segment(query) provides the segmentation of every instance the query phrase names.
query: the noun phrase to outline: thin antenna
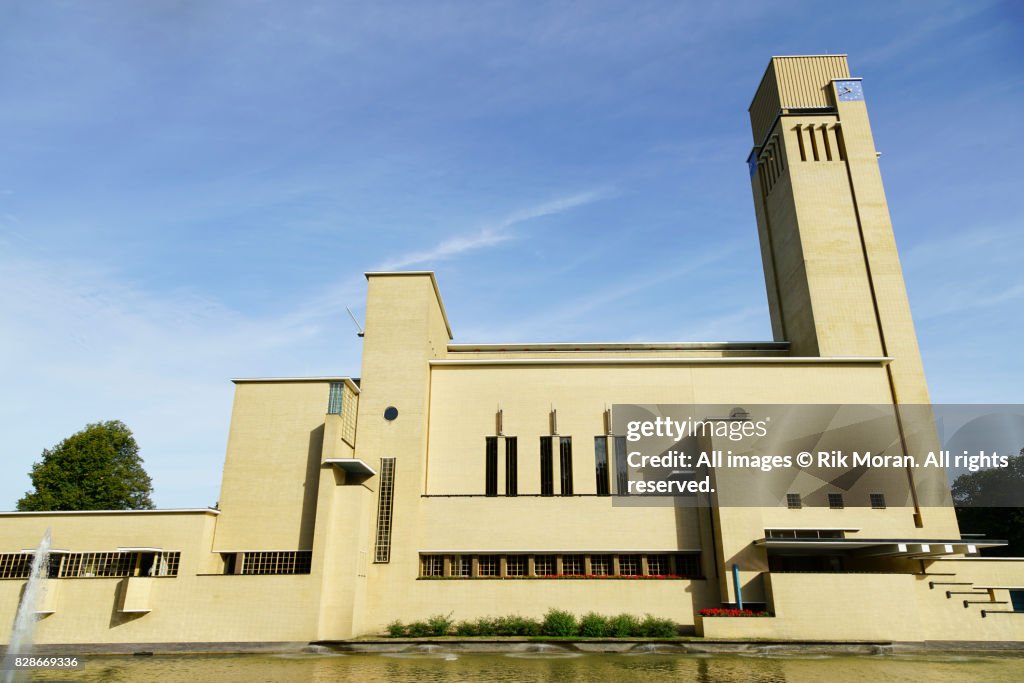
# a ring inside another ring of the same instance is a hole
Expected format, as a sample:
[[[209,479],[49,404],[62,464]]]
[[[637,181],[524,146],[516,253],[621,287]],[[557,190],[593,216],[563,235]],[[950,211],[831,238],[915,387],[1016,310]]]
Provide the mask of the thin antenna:
[[[345,306],[346,310],[357,329],[357,337],[364,337],[364,330],[348,306]]]

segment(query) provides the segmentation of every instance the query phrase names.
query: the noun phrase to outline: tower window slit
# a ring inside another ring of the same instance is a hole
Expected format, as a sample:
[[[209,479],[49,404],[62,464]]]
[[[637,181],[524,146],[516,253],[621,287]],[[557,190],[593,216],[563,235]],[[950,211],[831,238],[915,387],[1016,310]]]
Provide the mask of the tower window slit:
[[[541,495],[548,496],[553,495],[553,466],[552,437],[540,437],[540,463],[541,485]]]
[[[516,496],[518,493],[518,481],[517,468],[518,464],[517,447],[517,437],[506,437],[505,440],[506,490],[505,492],[507,496]]]
[[[607,438],[604,436],[599,436],[594,439],[595,447],[595,461],[596,491],[597,495],[609,495],[609,478],[608,457]]]
[[[498,486],[497,437],[485,437],[485,494],[488,496],[496,496]]]
[[[573,490],[572,448],[572,442],[571,437],[560,437],[560,489],[561,495],[573,495]]]

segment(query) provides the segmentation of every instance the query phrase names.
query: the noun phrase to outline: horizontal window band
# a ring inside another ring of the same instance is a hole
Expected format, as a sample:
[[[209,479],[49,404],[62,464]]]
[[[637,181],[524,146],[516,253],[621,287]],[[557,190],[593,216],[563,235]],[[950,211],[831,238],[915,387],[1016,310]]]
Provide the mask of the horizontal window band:
[[[523,555],[619,555],[656,554],[697,555],[701,553],[701,548],[691,549],[667,549],[645,550],[598,549],[528,550],[443,550],[417,551],[421,556],[450,555],[506,555],[510,556]]]
[[[426,581],[475,581],[488,580],[511,581],[524,580],[528,581],[545,580],[592,580],[596,581],[609,580],[642,581],[691,581],[696,580],[703,581],[708,580],[703,576],[669,575],[539,575],[535,576],[418,576],[415,580]]]

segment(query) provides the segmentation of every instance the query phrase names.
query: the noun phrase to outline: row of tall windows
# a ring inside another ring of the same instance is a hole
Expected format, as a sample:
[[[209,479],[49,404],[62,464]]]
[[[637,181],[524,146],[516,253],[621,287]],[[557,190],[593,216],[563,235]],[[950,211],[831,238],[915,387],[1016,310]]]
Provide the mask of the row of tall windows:
[[[540,495],[548,496],[559,495],[574,495],[574,473],[573,438],[569,436],[540,436],[539,446]],[[516,496],[519,492],[518,480],[519,466],[518,438],[513,436],[485,436],[485,495],[490,496]],[[628,480],[626,442],[624,437],[596,436],[594,440],[594,457],[593,472],[597,495],[611,495],[614,483],[615,494],[626,494]],[[614,440],[614,482],[612,474],[613,469],[609,454],[609,439]],[[504,487],[500,486],[499,473],[504,467]]]

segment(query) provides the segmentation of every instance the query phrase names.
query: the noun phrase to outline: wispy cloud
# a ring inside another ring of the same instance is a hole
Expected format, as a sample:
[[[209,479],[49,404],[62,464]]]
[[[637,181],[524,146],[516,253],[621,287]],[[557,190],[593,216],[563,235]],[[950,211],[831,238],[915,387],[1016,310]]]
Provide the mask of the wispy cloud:
[[[0,372],[7,390],[3,419],[9,437],[0,454],[7,468],[0,484],[0,509],[11,509],[16,499],[30,487],[25,475],[42,450],[91,422],[120,418],[134,430],[156,489],[156,503],[163,505],[210,505],[217,499],[224,442],[231,410],[231,376],[338,373],[358,369],[359,344],[342,317],[300,318],[290,315],[247,314],[214,299],[185,290],[156,292],[121,278],[116,272],[86,263],[43,259],[14,252],[10,240],[0,240],[0,315],[10,333],[0,335]]]
[[[1024,238],[1018,225],[1008,224],[1000,226],[960,228],[953,235],[933,237],[904,251],[903,263],[916,319],[920,322],[973,312],[983,308],[997,307],[1024,298],[1024,280],[1017,263],[1018,255],[1024,251]],[[939,279],[934,276],[938,272],[945,272],[956,276]]]
[[[993,3],[985,1],[978,1],[971,3],[952,3],[942,8],[934,7],[922,17],[917,7],[912,10],[918,20],[910,23],[908,30],[900,31],[897,37],[878,47],[860,54],[856,60],[859,65],[869,65],[884,64],[907,52],[911,51],[933,40],[935,34],[951,27],[962,26],[965,21],[991,7]],[[936,53],[936,59],[942,53]]]
[[[465,340],[482,343],[512,341],[522,342],[567,341],[575,337],[592,335],[594,321],[603,329],[607,326],[607,317],[593,315],[602,311],[617,311],[620,318],[632,312],[645,311],[666,292],[671,291],[675,300],[683,299],[679,292],[690,291],[696,299],[705,284],[702,274],[707,272],[717,264],[726,262],[738,252],[740,244],[718,244],[700,251],[692,250],[683,261],[647,264],[642,273],[620,278],[583,295],[562,301],[529,315],[510,320],[490,321],[468,328]],[[602,331],[599,341],[632,340],[636,336],[623,331],[621,324],[612,340]],[[648,319],[644,325],[657,328],[657,324]],[[640,335],[649,340],[653,334]]]
[[[495,224],[486,226],[473,234],[451,237],[428,249],[409,252],[383,262],[375,269],[384,271],[397,270],[416,265],[450,259],[469,252],[493,246],[516,238],[514,227],[542,217],[554,215],[606,198],[612,194],[607,190],[593,190],[563,197],[513,212]]]

